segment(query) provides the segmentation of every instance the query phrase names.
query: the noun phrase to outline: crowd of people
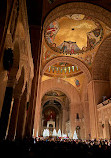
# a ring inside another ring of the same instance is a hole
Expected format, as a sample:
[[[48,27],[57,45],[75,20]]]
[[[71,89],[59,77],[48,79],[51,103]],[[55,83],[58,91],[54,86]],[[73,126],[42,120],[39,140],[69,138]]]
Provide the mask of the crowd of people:
[[[99,158],[103,157],[110,158],[111,156],[111,141],[109,140],[74,140],[70,139],[50,138],[51,137],[43,139],[37,138],[29,138],[21,140],[13,140],[15,141],[4,140],[0,141],[1,158],[3,157],[3,158],[7,156],[13,158],[11,157],[20,158],[36,158],[40,156],[41,157],[45,156],[46,158],[59,157],[69,156],[73,157],[88,158]]]

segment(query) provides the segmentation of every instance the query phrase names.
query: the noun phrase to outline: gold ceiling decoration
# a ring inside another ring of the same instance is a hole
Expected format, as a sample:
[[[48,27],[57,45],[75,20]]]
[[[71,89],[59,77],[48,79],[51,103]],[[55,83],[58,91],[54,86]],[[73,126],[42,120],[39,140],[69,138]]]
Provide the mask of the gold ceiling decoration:
[[[58,63],[54,64],[56,65],[49,66],[47,70],[45,71],[45,75],[52,77],[58,77],[62,78],[67,77],[68,78],[69,77],[76,76],[82,73],[82,72],[77,65],[73,65],[65,62],[60,62]]]
[[[99,44],[103,37],[103,29],[100,23],[96,20],[90,17],[86,16],[82,14],[74,14],[72,15],[67,15],[56,20],[50,23],[50,24],[45,31],[45,40],[47,44],[50,48],[56,52],[64,54],[80,54],[93,49],[95,48],[95,46]]]

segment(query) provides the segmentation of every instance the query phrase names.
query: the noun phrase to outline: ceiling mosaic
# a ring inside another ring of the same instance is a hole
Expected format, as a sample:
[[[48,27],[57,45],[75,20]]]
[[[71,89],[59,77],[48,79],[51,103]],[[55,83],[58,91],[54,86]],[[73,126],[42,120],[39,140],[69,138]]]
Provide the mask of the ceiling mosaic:
[[[101,21],[92,17],[87,16],[82,14],[69,14],[71,15],[66,15],[62,17],[56,19],[46,26],[44,31],[43,31],[42,52],[42,68],[40,69],[44,68],[47,63],[57,57],[65,56],[69,57],[70,56],[78,59],[86,65],[91,72],[93,62],[96,54],[101,44],[104,40],[106,38],[111,34],[111,29],[108,27]],[[48,67],[44,74],[42,78],[42,81],[49,79],[52,79],[53,77],[58,78],[58,83],[60,78],[65,81],[70,83],[71,84],[79,91],[80,91],[85,77],[83,72],[80,70],[79,65],[74,64],[76,63],[71,64],[66,62],[59,62],[59,61],[55,64],[53,64]]]
[[[82,73],[82,72],[79,68],[78,66],[73,64],[74,65],[64,62],[60,62],[58,63],[54,64],[56,65],[49,66],[47,70],[45,71],[45,75],[55,77],[61,77],[59,78],[69,77],[76,76]]]
[[[90,50],[94,49],[95,46],[99,44],[103,37],[103,29],[100,23],[96,20],[90,17],[80,14],[74,14],[72,15],[67,15],[56,20],[50,23],[45,32],[45,40],[47,44],[50,48],[56,52],[63,54],[80,54]]]

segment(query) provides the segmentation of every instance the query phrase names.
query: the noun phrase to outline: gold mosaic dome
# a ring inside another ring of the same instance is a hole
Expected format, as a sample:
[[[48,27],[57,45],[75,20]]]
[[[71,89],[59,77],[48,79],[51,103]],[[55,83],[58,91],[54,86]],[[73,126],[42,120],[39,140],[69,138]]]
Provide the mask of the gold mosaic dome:
[[[103,29],[100,23],[96,20],[90,17],[86,16],[82,14],[75,14],[71,15],[67,15],[57,19],[49,24],[45,32],[45,40],[47,44],[50,48],[56,52],[66,54],[77,54],[81,53],[94,49],[95,46],[99,44],[103,37]]]

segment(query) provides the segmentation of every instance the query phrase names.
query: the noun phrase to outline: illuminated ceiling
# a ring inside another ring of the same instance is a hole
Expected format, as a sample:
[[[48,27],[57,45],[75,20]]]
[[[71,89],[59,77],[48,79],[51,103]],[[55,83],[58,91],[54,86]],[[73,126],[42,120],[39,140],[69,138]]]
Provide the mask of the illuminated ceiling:
[[[94,19],[93,19],[90,17],[80,14],[75,14],[71,15],[67,15],[50,23],[50,24],[47,28],[45,34],[45,38],[46,42],[50,48],[59,53],[72,54],[82,53],[85,51],[91,50],[92,49],[98,44],[99,44],[103,37],[103,29],[100,23]]]
[[[65,15],[62,17],[56,19],[49,24],[45,27],[45,30],[43,30],[42,49],[42,69],[44,68],[47,63],[57,57],[71,56],[72,58],[76,58],[78,59],[88,67],[89,71],[91,71],[94,58],[100,46],[104,39],[108,37],[111,33],[111,29],[108,27],[101,21],[92,17],[87,16],[82,14],[68,14],[70,15]],[[52,64],[48,66],[42,78],[42,81],[49,79],[53,78],[51,77],[58,78],[58,83],[60,78],[70,83],[80,91],[85,76],[83,72],[80,68],[79,65],[65,61],[61,62],[62,61],[57,61],[57,63],[50,62],[52,63]]]
[[[82,73],[82,71],[80,70],[78,66],[73,64],[74,65],[64,62],[61,62],[57,63],[55,65],[49,66],[44,75],[46,75],[52,77],[59,77],[61,78],[68,77],[66,78],[78,75]]]
[[[88,66],[88,68],[91,68],[95,56],[101,43],[102,43],[105,38],[111,34],[111,29],[107,27],[104,23],[94,18],[80,14],[74,14],[70,15],[66,15],[53,21],[48,25],[45,28],[45,30],[43,30],[42,47],[42,68],[51,60],[57,57],[62,56],[70,56],[76,58],[77,58],[83,62],[84,64]]]

